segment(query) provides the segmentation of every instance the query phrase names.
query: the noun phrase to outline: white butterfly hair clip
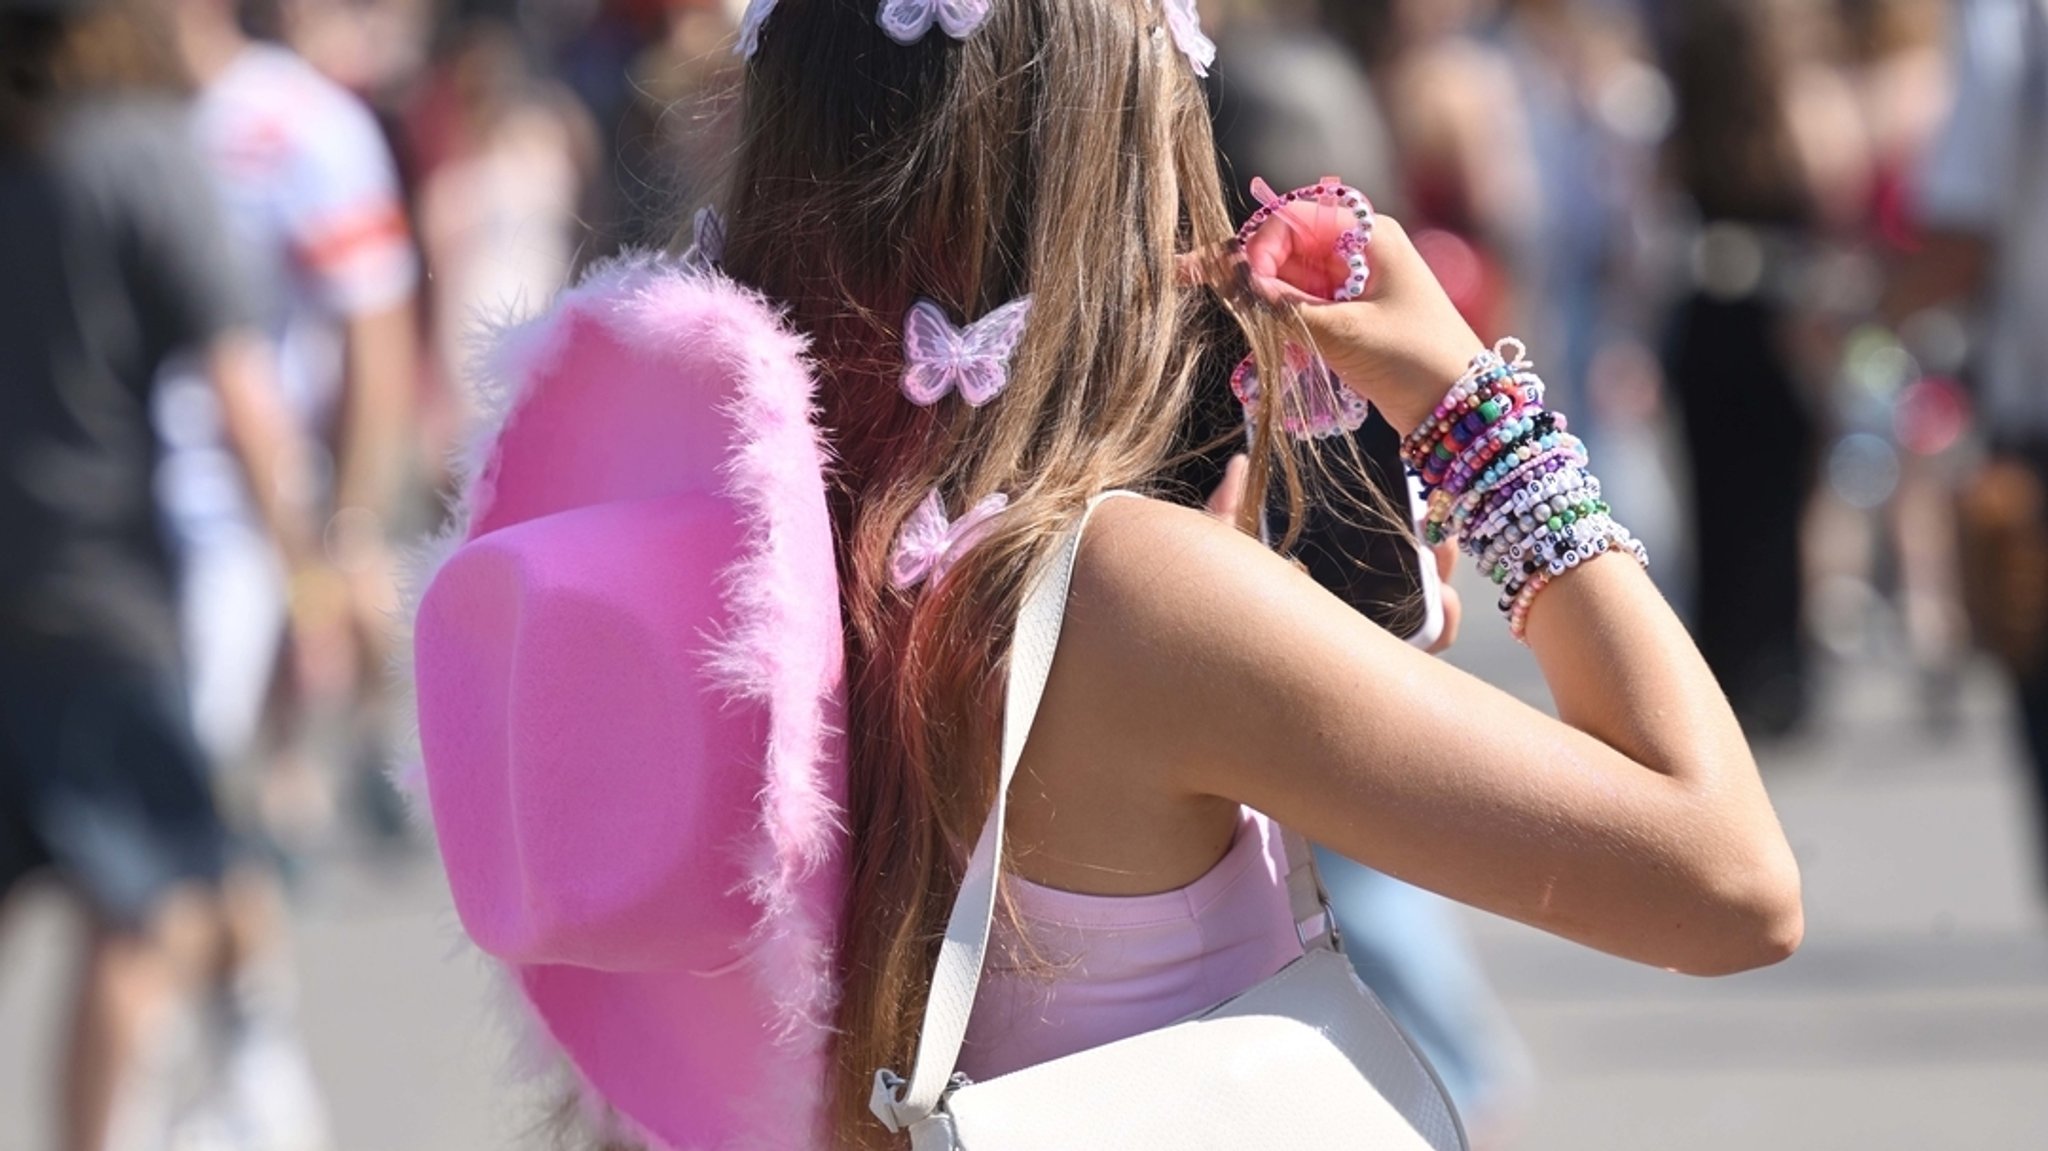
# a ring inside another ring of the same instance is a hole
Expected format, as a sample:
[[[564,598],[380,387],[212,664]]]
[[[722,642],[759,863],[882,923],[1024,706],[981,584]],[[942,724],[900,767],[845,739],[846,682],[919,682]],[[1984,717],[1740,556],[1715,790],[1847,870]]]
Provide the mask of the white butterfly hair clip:
[[[758,51],[763,27],[775,9],[778,0],[749,0],[741,21],[735,53],[750,60]]]
[[[1004,305],[963,328],[956,328],[939,305],[928,299],[917,300],[905,320],[905,369],[900,386],[905,396],[919,406],[930,407],[955,390],[970,407],[980,408],[1001,393],[1009,383],[1010,361],[1021,339],[1033,300],[1027,295]]]
[[[1161,0],[1169,32],[1178,47],[1187,57],[1196,76],[1206,78],[1217,57],[1217,45],[1202,31],[1197,0]]]
[[[979,29],[990,13],[991,0],[881,0],[876,20],[885,33],[901,45],[917,44],[935,24],[951,38],[962,41]],[[1196,0],[1161,0],[1167,27],[1178,48],[1186,55],[1196,76],[1206,77],[1217,56],[1217,46],[1202,30]],[[735,52],[750,60],[758,51],[764,26],[776,8],[777,0],[750,0],[742,18]]]
[[[990,14],[991,0],[882,0],[877,16],[877,23],[888,36],[899,44],[907,46],[919,43],[935,24],[952,39],[965,40],[982,26]]]

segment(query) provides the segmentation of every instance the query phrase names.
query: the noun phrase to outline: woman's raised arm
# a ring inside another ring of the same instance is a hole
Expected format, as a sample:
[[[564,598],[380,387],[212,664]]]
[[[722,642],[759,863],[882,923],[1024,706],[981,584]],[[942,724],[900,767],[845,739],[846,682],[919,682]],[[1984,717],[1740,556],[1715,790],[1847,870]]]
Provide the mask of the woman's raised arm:
[[[1084,546],[1054,679],[1060,698],[1096,701],[1095,748],[1105,762],[1156,773],[1160,789],[1245,802],[1349,856],[1447,896],[1630,959],[1696,974],[1729,973],[1775,962],[1792,953],[1803,931],[1797,869],[1731,711],[1682,627],[1634,561],[1607,557],[1582,566],[1540,596],[1528,632],[1563,718],[1558,720],[1392,637],[1255,542],[1194,511],[1128,499],[1103,506]]]
[[[1101,711],[1086,727],[1167,795],[1221,797],[1255,806],[1335,849],[1437,892],[1628,958],[1699,974],[1732,972],[1784,959],[1798,944],[1803,926],[1797,869],[1731,709],[1684,629],[1634,559],[1610,553],[1567,570],[1534,595],[1525,629],[1559,709],[1555,719],[1393,638],[1255,542],[1196,512],[1129,499],[1104,505],[1084,547],[1053,689]],[[1395,221],[1381,217],[1372,244],[1373,279],[1364,299],[1339,305],[1313,303],[1281,280],[1327,256],[1311,228],[1267,228],[1245,252],[1255,291],[1294,302],[1336,372],[1405,432],[1424,422],[1480,346]]]

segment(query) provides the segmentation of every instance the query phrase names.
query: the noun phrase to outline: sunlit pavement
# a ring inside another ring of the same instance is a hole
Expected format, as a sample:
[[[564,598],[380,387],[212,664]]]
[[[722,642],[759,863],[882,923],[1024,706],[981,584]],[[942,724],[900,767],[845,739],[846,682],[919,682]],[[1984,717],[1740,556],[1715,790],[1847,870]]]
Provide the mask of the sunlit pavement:
[[[1770,791],[1802,866],[1807,915],[1806,943],[1792,960],[1766,971],[1712,981],[1675,976],[1602,956],[1490,916],[1471,917],[1485,962],[1534,1055],[1539,1081],[1517,1148],[1527,1151],[1764,1149],[1945,1151],[1969,1147],[2048,1147],[2048,925],[2035,894],[2031,815],[2001,683],[1987,672],[1970,677],[1952,736],[1930,734],[1906,669],[1877,658],[1831,666],[1815,731],[1760,753]],[[1488,618],[1469,632],[1456,659],[1530,699],[1543,698],[1532,660]]]
[[[1955,736],[1928,735],[1904,673],[1880,660],[1833,668],[1817,733],[1767,753],[1771,789],[1804,866],[1808,915],[1807,945],[1791,962],[1761,973],[1708,982],[1678,977],[1612,960],[1481,915],[1471,920],[1485,960],[1535,1056],[1539,1080],[1517,1147],[1525,1151],[2018,1148],[2048,1146],[2048,930],[2034,900],[2023,779],[2012,763],[2004,700],[1993,678],[1971,679]],[[420,862],[388,869],[343,861],[303,887],[299,931],[306,1033],[335,1112],[341,1151],[464,1151],[512,1146],[537,1117],[539,1102],[497,1087],[512,1068],[482,966],[461,946],[437,878]],[[48,898],[24,906],[0,943],[0,1151],[41,1151],[50,1145],[46,1107],[71,929]],[[1458,658],[1526,696],[1541,697],[1531,664],[1490,618],[1473,623]]]

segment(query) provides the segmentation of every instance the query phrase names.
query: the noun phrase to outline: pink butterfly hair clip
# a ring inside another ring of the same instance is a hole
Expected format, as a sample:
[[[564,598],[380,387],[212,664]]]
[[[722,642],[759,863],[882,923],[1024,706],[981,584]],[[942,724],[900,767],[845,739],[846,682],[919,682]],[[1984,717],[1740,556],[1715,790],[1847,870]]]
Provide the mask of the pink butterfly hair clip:
[[[998,493],[984,498],[957,521],[948,521],[942,495],[934,488],[903,527],[891,559],[890,575],[893,586],[900,590],[910,590],[929,579],[935,584],[943,579],[953,565],[989,532],[996,516],[1008,507],[1008,495]]]
[[[980,28],[990,14],[991,0],[882,0],[876,22],[893,41],[906,46],[919,43],[935,24],[952,39],[964,40]]]
[[[955,328],[940,305],[922,298],[912,306],[904,324],[905,368],[901,386],[904,395],[919,406],[930,407],[955,390],[970,407],[980,408],[1001,393],[1009,382],[1010,360],[1020,342],[1031,307],[1031,297],[1027,295],[1004,305],[963,328]]]

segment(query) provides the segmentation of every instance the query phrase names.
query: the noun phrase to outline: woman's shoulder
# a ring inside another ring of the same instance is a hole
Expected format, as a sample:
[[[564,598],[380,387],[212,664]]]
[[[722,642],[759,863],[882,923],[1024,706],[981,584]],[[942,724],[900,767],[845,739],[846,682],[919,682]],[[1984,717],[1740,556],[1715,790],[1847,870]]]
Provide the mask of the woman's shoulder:
[[[1207,511],[1149,496],[1103,500],[1089,519],[1075,573],[1074,595],[1090,598],[1103,597],[1120,602],[1131,597],[1176,599],[1200,589],[1186,586],[1188,579],[1204,576],[1223,579],[1243,576],[1242,568],[1288,567],[1266,547]]]
[[[1206,511],[1152,498],[1106,500],[1097,510],[1084,537],[1070,593],[1068,614],[1074,647],[1123,676],[1139,670],[1133,662],[1180,664],[1191,658],[1234,662],[1260,658],[1288,645],[1288,636],[1317,626],[1325,611],[1335,608],[1343,618],[1355,615],[1273,550]]]

